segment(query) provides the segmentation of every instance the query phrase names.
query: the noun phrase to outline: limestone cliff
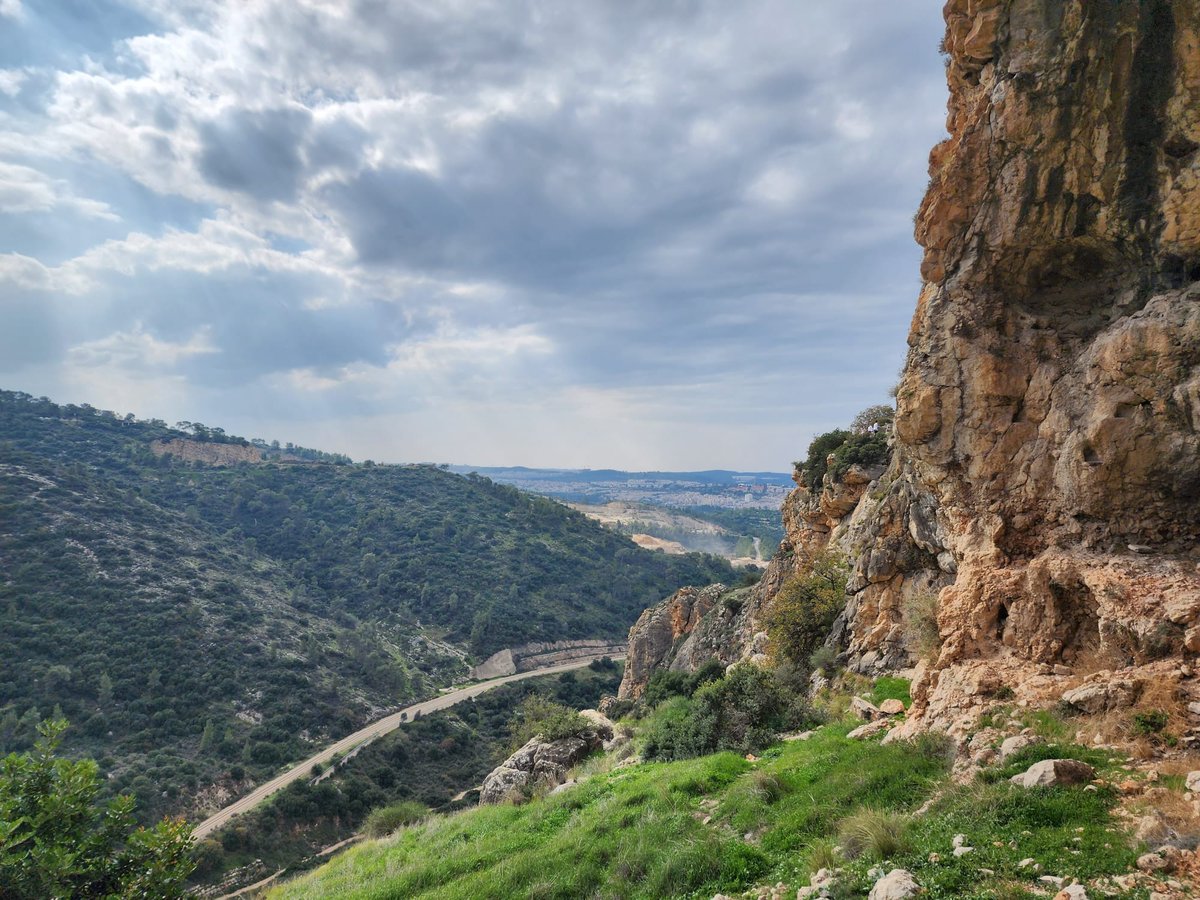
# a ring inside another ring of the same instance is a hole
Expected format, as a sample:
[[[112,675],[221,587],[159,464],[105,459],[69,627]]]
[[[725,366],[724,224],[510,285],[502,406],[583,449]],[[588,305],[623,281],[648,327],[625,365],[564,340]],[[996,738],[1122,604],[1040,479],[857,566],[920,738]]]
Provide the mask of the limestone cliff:
[[[1200,533],[1200,168],[1200,1],[1120,3],[1079,0],[952,0],[946,5],[950,136],[931,153],[931,184],[916,221],[924,281],[910,335],[910,352],[899,392],[892,485],[874,518],[904,521],[913,544],[940,560],[937,571],[955,578],[939,595],[940,654],[915,687],[917,708],[948,724],[973,703],[972,676],[946,670],[989,659],[992,678],[1018,688],[1039,663],[1069,675],[1086,660],[1116,668],[1199,649],[1200,580],[1196,540]],[[873,611],[860,607],[853,622],[859,643]]]
[[[243,463],[260,463],[263,459],[263,451],[253,446],[231,443],[199,441],[181,438],[169,440],[154,439],[149,445],[152,452],[157,456],[168,455],[192,462],[200,462],[208,465],[221,466],[237,465]]]
[[[826,484],[816,499],[801,487],[784,504],[787,539],[763,581],[721,628],[699,623],[670,657],[673,666],[701,639],[723,659],[752,654],[762,616],[779,584],[814,550],[829,543],[849,554],[854,566],[847,609],[831,637],[851,667],[870,674],[912,663],[905,599],[920,594],[935,596],[941,648],[918,668],[910,729],[930,724],[964,731],[1001,688],[1042,703],[1086,682],[1157,680],[1181,702],[1195,697],[1187,658],[1200,651],[1200,93],[1200,1],[952,0],[945,6],[949,137],[930,153],[930,185],[916,221],[924,281],[909,337],[909,354],[898,393],[893,456],[887,471],[858,474],[867,484]]]

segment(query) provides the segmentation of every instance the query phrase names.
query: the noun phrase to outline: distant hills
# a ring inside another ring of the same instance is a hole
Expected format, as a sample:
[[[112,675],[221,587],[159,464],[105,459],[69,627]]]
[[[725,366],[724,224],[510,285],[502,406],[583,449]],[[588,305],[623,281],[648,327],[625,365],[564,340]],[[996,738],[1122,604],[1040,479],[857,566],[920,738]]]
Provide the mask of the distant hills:
[[[774,472],[740,472],[729,470],[628,472],[609,469],[544,469],[521,467],[476,467],[453,465],[448,469],[463,474],[473,472],[522,489],[569,502],[600,504],[616,501],[643,503],[680,509],[708,506],[730,509],[778,509],[787,492],[794,487],[791,474]]]
[[[319,744],[464,673],[464,658],[532,640],[622,636],[641,610],[682,585],[730,580],[734,573],[724,561],[693,554],[673,557],[644,550],[574,511],[479,475],[463,476],[431,466],[352,465],[345,456],[236,438],[206,426],[181,428],[9,391],[0,396],[0,751],[28,747],[36,720],[59,711],[73,722],[66,749],[99,757],[113,789],[133,792],[145,817],[215,805]],[[210,453],[196,445],[229,446]],[[164,443],[187,452],[162,452]]]

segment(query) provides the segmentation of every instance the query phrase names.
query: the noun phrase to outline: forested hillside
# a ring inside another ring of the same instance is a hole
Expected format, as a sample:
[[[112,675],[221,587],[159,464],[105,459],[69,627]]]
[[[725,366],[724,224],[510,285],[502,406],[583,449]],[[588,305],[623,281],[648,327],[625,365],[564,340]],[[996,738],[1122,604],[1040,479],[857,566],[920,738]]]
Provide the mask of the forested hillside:
[[[215,468],[151,453],[151,441],[196,436],[229,444],[241,441],[207,427],[190,435],[158,423],[3,391],[0,413],[0,750],[27,747],[37,720],[59,709],[73,724],[64,746],[99,757],[114,789],[133,791],[145,817],[217,802],[334,737],[464,671],[463,658],[525,641],[598,636],[621,637],[641,609],[680,585],[730,579],[732,572],[722,561],[698,556],[669,557],[644,551],[565,507],[483,479],[459,476],[430,466],[350,466],[343,457],[307,453],[312,462],[267,461]]]

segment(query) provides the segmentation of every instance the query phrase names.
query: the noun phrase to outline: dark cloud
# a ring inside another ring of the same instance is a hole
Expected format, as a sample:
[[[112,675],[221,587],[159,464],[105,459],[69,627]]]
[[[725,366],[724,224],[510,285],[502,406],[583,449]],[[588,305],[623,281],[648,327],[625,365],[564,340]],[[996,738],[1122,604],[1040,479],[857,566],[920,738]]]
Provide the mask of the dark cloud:
[[[306,108],[289,108],[258,110],[234,109],[199,128],[202,145],[199,160],[200,171],[209,182],[219,187],[247,194],[261,200],[290,200],[295,196],[303,168],[302,147],[311,124],[312,115]]]

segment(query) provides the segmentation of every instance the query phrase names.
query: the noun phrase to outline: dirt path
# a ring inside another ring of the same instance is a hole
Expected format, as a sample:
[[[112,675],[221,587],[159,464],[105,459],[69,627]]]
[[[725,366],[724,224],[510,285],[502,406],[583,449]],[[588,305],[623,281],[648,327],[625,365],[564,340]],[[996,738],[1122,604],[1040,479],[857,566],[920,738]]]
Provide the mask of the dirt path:
[[[599,657],[590,657],[558,665],[497,678],[453,691],[414,705],[377,721],[327,747],[322,751],[272,779],[202,822],[193,830],[196,839],[202,839],[237,815],[251,809],[263,800],[297,780],[312,776],[311,770],[315,764],[328,764],[336,754],[343,754],[361,744],[394,730],[418,713],[422,715],[445,709],[507,683],[584,667]],[[624,657],[612,656],[617,660]]]

